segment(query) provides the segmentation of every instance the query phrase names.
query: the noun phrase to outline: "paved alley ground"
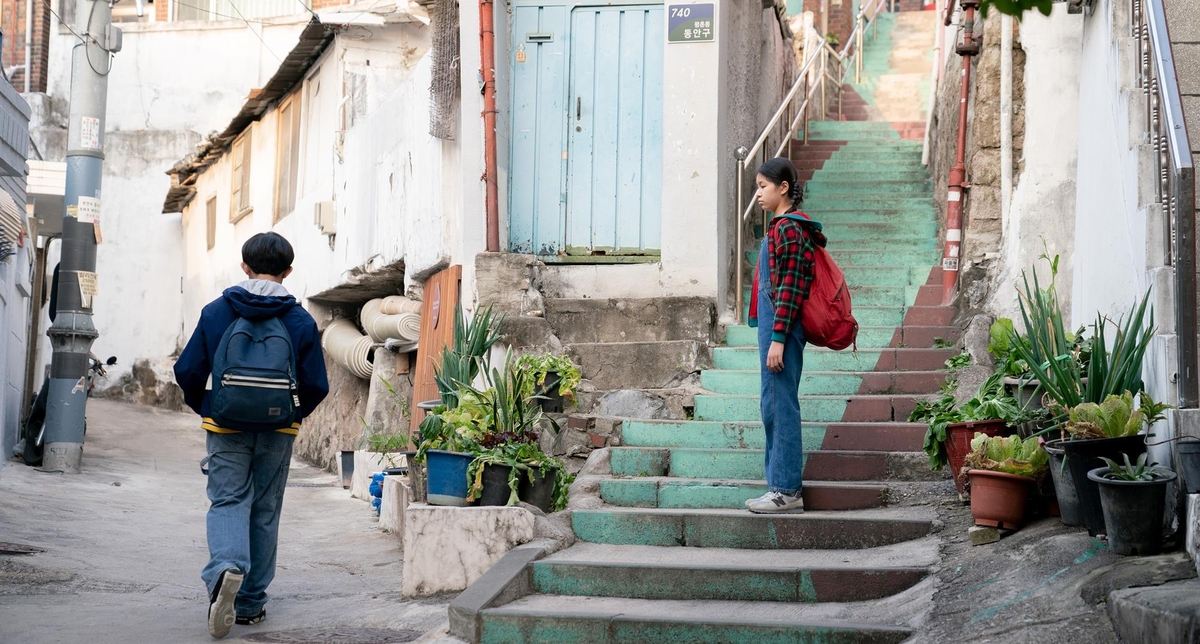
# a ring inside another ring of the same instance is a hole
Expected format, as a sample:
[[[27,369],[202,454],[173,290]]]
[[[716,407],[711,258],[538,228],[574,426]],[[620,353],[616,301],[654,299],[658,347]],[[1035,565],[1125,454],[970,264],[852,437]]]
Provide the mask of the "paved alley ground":
[[[45,552],[32,555],[0,555],[0,642],[7,644],[85,643],[90,644],[178,644],[212,642],[206,628],[206,596],[198,573],[207,560],[205,478],[198,467],[204,452],[204,435],[195,416],[92,399],[88,407],[88,430],[83,475],[47,474],[11,461],[0,465],[0,541],[44,547]],[[294,460],[284,503],[277,576],[271,587],[267,621],[255,627],[236,627],[225,642],[429,642],[445,624],[448,598],[407,602],[400,597],[401,551],[398,537],[381,532],[366,503],[350,498],[330,474]]]

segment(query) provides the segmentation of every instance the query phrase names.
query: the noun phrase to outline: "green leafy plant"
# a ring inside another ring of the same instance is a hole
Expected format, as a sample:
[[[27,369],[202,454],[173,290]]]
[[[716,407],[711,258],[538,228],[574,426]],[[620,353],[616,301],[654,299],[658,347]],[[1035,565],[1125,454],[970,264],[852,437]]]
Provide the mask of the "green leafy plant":
[[[933,341],[933,348],[938,349],[944,349],[953,348],[954,344],[940,337],[935,337]]]
[[[945,365],[945,369],[949,371],[957,371],[969,367],[972,363],[972,358],[969,352],[964,351],[946,360]]]
[[[518,360],[518,366],[528,372],[531,376],[524,391],[525,395],[530,396],[534,395],[534,387],[544,387],[546,383],[546,378],[549,373],[557,373],[559,378],[558,393],[569,401],[574,401],[576,392],[582,379],[580,370],[567,355],[546,354],[521,356]]]
[[[499,327],[504,319],[495,317],[491,306],[478,311],[467,320],[460,302],[456,310],[453,343],[443,348],[440,365],[435,369],[435,379],[443,405],[453,409],[457,404],[456,396],[461,384],[473,382],[479,372],[488,353],[501,337]]]
[[[1151,481],[1165,477],[1158,468],[1158,463],[1151,463],[1147,465],[1148,455],[1144,453],[1140,454],[1135,464],[1131,463],[1128,454],[1122,453],[1124,464],[1120,465],[1111,459],[1105,457],[1101,457],[1109,469],[1101,474],[1102,478],[1134,482],[1141,481]]]
[[[1001,13],[1013,16],[1019,20],[1023,17],[1024,13],[1035,9],[1045,16],[1051,16],[1054,0],[982,0],[980,7],[982,13],[985,18],[992,8]]]
[[[1120,395],[1110,395],[1100,404],[1084,402],[1069,410],[1069,420],[1065,425],[1065,429],[1073,438],[1082,439],[1113,438],[1136,435],[1143,429],[1165,417],[1165,412],[1170,406],[1154,402],[1144,390],[1140,395],[1141,409],[1134,409],[1134,396],[1129,390]]]
[[[1042,479],[1048,471],[1049,457],[1035,436],[1023,439],[1017,436],[1003,437],[992,437],[978,432],[971,442],[971,451],[966,458],[965,463],[968,468],[1000,472],[1029,477],[1038,480]]]
[[[923,443],[923,449],[928,456],[931,469],[940,471],[948,462],[948,455],[946,450],[947,426],[954,423],[1000,419],[1008,426],[1015,426],[1044,417],[1044,411],[1023,409],[1016,399],[1006,393],[1002,373],[996,373],[981,385],[974,397],[957,406],[953,395],[956,385],[955,381],[949,381],[942,386],[940,397],[934,400],[920,400],[909,418],[909,422],[923,422],[929,424]]]
[[[990,339],[987,351],[995,358],[997,371],[1001,372],[1007,377],[1029,381],[1033,376],[1027,364],[1017,353],[1016,344],[1021,343],[1028,344],[1028,340],[1015,332],[1013,320],[1009,318],[999,318],[990,326]]]

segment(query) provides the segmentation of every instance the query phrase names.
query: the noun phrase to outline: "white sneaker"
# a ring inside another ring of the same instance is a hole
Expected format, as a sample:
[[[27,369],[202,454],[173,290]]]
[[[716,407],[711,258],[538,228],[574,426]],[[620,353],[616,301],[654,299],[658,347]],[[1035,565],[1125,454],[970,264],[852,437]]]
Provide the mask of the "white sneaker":
[[[772,493],[768,491],[768,492],[758,497],[746,500],[744,504],[748,509],[752,503],[758,502],[763,500],[769,497]]]
[[[751,512],[760,514],[781,513],[800,513],[804,512],[802,496],[790,496],[779,493],[772,492],[761,498],[752,500],[746,504]]]
[[[236,619],[235,600],[243,582],[244,576],[241,572],[235,569],[227,569],[222,574],[209,607],[208,624],[210,635],[215,638],[220,639],[226,636],[231,631]]]

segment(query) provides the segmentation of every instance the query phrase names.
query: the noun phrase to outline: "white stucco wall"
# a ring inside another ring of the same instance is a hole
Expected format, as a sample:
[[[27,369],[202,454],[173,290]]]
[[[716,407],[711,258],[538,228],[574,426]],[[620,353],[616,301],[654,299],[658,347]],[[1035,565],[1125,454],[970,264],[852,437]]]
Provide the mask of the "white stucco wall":
[[[1002,263],[991,303],[992,312],[999,317],[1020,318],[1017,296],[1023,273],[1035,265],[1044,285],[1050,276],[1049,264],[1038,259],[1043,253],[1061,256],[1057,284],[1064,308],[1070,310],[1073,279],[1073,256],[1075,252],[1077,159],[1080,153],[1078,124],[1080,113],[1080,58],[1082,46],[1082,16],[1068,14],[1066,5],[1057,5],[1049,18],[1037,12],[1028,12],[1019,24],[1021,46],[1025,52],[1024,79],[1013,79],[1024,84],[1024,110],[1013,118],[1024,117],[1025,131],[1022,158],[1014,159],[1014,163],[1024,163],[1023,172],[1014,172],[1014,185],[1008,218],[1003,221]]]
[[[203,305],[243,278],[239,267],[241,245],[254,234],[271,229],[289,239],[296,251],[295,271],[285,284],[301,301],[344,284],[355,270],[372,271],[404,261],[405,282],[394,285],[398,292],[420,280],[432,269],[459,259],[451,252],[466,245],[461,238],[461,171],[457,143],[433,138],[428,133],[428,90],[430,82],[429,32],[426,27],[411,24],[372,29],[371,36],[338,37],[296,91],[302,97],[300,189],[293,212],[273,225],[273,210],[278,122],[276,107],[250,128],[253,145],[250,196],[253,212],[235,224],[228,222],[232,160],[225,155],[196,179],[197,196],[182,213],[185,243],[184,330],[190,332]],[[353,109],[343,102],[344,78],[357,73],[366,79],[366,107],[342,134],[342,109]],[[333,200],[338,217],[333,246],[313,222],[316,203]],[[217,198],[217,237],[214,249],[206,249],[206,202],[212,195]]]
[[[162,199],[171,183],[165,172],[212,131],[223,129],[252,88],[261,86],[274,72],[281,58],[293,47],[306,15],[254,24],[254,34],[244,22],[123,23],[124,49],[115,56],[109,78],[102,211],[104,243],[98,248],[97,265],[101,289],[95,308],[95,324],[102,334],[93,347],[97,356],[117,355],[120,361],[112,373],[114,383],[138,359],[161,360],[173,354],[182,338],[182,305],[183,249],[179,215],[162,215]],[[51,60],[48,93],[64,105],[69,96],[71,50],[75,37],[61,30],[56,22],[52,26]],[[61,160],[66,151],[43,142],[39,146],[46,160]],[[51,359],[48,349],[41,354],[43,364]]]

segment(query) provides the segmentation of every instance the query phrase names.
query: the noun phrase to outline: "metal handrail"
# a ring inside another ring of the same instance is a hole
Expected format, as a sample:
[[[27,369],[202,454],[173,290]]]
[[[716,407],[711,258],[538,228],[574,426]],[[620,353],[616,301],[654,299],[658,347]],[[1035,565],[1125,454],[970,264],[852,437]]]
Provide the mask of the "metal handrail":
[[[735,165],[736,173],[736,286],[735,321],[741,323],[744,293],[745,259],[743,255],[746,223],[754,207],[753,199],[745,203],[745,174],[749,166],[765,148],[768,141],[786,114],[795,114],[787,120],[788,126],[773,157],[781,155],[791,144],[803,123],[805,143],[808,137],[808,124],[813,118],[809,107],[817,90],[821,89],[821,105],[820,120],[826,120],[828,110],[826,93],[827,81],[832,81],[836,87],[839,117],[842,105],[842,85],[845,80],[847,58],[854,57],[855,83],[861,80],[863,38],[867,28],[874,25],[877,31],[876,19],[889,0],[877,0],[872,4],[863,5],[855,19],[855,26],[841,52],[837,52],[815,28],[804,36],[816,36],[822,43],[815,54],[805,60],[792,86],[760,135],[748,150],[745,146],[737,148]],[[809,77],[818,61],[820,66],[819,81],[803,92],[804,98],[799,107],[794,107],[794,100],[809,83]],[[840,74],[832,75],[829,69],[831,62],[838,65]],[[766,222],[764,212],[764,232]]]
[[[1157,173],[1156,194],[1167,229],[1167,263],[1173,268],[1175,297],[1175,333],[1180,340],[1177,359],[1180,409],[1200,407],[1200,376],[1197,372],[1198,349],[1197,343],[1196,204],[1195,172],[1166,18],[1163,0],[1134,0],[1131,29],[1138,40],[1139,84],[1147,103],[1146,133],[1154,147]]]

